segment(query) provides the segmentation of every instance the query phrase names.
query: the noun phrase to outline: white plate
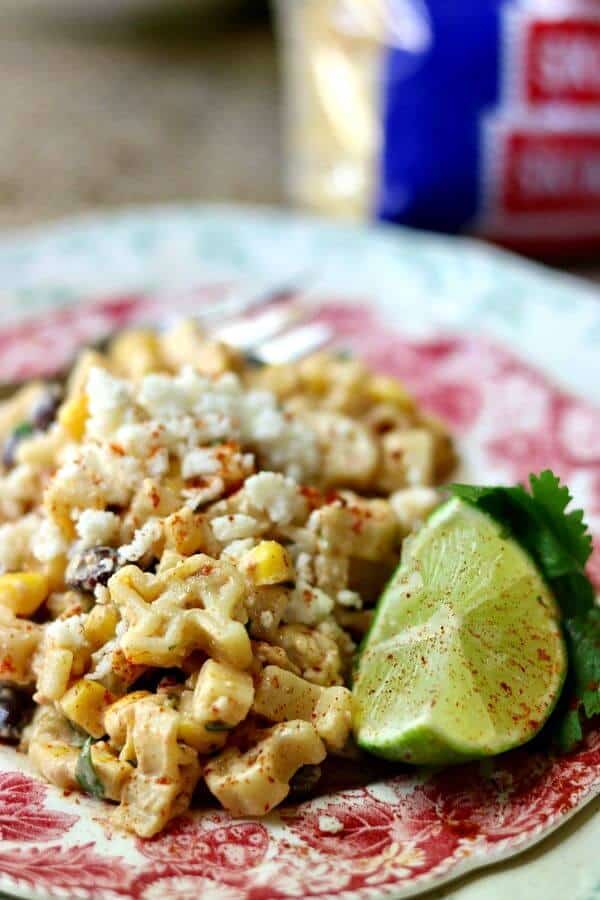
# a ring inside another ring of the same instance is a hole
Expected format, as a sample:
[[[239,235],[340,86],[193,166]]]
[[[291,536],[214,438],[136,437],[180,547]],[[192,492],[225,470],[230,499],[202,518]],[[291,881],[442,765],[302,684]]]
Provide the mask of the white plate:
[[[392,327],[409,337],[425,338],[441,332],[466,340],[467,334],[495,339],[555,380],[587,399],[600,399],[600,298],[597,289],[477,243],[385,228],[348,227],[274,212],[202,207],[150,209],[69,221],[0,238],[0,330],[29,316],[61,307],[71,308],[81,298],[97,298],[117,293],[152,292],[185,300],[200,285],[228,282],[253,291],[293,281],[302,285],[309,296],[332,303],[340,300],[364,311],[373,309]],[[511,896],[533,900],[589,900],[600,895],[600,861],[598,857],[598,801],[592,801],[588,808],[537,849],[511,863],[457,885],[436,891],[435,896],[467,900],[493,900]],[[22,342],[15,348],[27,346],[28,328],[13,330]],[[3,373],[9,368],[9,352],[0,364]],[[230,887],[213,896],[233,896]],[[583,426],[581,442],[590,439]]]

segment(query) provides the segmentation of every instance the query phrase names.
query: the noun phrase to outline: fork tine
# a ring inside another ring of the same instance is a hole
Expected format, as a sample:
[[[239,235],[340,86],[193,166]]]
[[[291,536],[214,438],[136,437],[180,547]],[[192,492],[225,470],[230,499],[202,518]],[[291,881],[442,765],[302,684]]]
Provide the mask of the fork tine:
[[[311,312],[310,308],[301,306],[298,301],[306,292],[306,270],[301,279],[274,282],[259,289],[233,291],[233,296],[220,301],[209,303],[205,309],[197,310],[195,318],[202,324],[206,324],[207,331],[247,352],[247,358],[259,364],[266,362],[284,362],[288,359],[296,359],[316,349],[329,341],[333,335],[324,326],[306,325],[290,330],[290,326],[295,325],[307,317]],[[147,294],[149,301],[161,299],[161,326],[155,325],[162,332],[177,319],[181,318],[182,312],[165,315],[165,292],[161,290],[160,294]],[[0,402],[11,396],[27,382],[19,379],[11,382],[0,381]],[[56,370],[47,372],[41,377],[64,382],[73,367],[73,359]],[[96,340],[87,342],[86,346],[104,351],[114,336],[114,332],[107,332]],[[172,294],[175,308],[177,298],[181,299],[184,294]],[[253,315],[248,315],[261,306],[267,308]]]
[[[233,287],[226,297],[215,303],[211,303],[204,309],[198,310],[197,316],[200,321],[208,323],[242,317],[257,308],[290,302],[306,291],[309,274],[307,271],[300,271],[282,280],[278,280],[264,283],[258,287]]]
[[[243,316],[260,307],[287,302],[304,293],[310,273],[306,270],[300,270],[284,279],[256,281],[249,283],[233,283],[226,287],[225,294],[218,299],[199,302],[198,291],[192,288],[171,290],[163,288],[148,294],[148,299],[156,304],[156,313],[161,323],[161,330],[167,328],[184,315],[192,316],[201,324],[210,329],[214,323],[221,324],[230,319]]]
[[[331,328],[323,323],[313,322],[292,329],[264,342],[254,350],[253,355],[259,361],[269,364],[280,364],[301,358],[319,349],[331,341],[333,337],[333,332]]]
[[[276,307],[271,307],[251,317],[246,316],[234,319],[212,332],[215,337],[242,350],[249,350],[258,347],[306,317],[307,312],[296,305],[278,303]]]

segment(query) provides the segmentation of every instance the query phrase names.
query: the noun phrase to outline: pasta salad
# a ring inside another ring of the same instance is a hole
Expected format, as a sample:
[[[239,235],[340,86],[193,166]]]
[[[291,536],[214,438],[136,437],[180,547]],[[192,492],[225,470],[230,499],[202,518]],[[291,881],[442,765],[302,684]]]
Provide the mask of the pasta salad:
[[[370,372],[356,359],[323,352],[289,365],[259,367],[187,321],[162,334],[143,330],[121,333],[103,354],[88,350],[77,361],[65,387],[38,382],[26,385],[0,407],[0,435],[4,445],[0,483],[0,696],[3,738],[17,742],[46,780],[66,790],[80,790],[112,802],[115,824],[150,838],[188,808],[195,790],[201,784],[234,816],[265,815],[294,791],[315,783],[326,755],[352,755],[350,673],[356,643],[369,627],[371,609],[396,564],[401,543],[438,502],[434,485],[445,478],[455,464],[451,440],[439,423],[423,414],[399,382]]]

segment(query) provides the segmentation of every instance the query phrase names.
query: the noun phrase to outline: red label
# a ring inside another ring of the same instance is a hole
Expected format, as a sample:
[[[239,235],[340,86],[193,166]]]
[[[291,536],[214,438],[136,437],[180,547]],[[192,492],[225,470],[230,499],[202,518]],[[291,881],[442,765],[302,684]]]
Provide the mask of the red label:
[[[600,212],[600,131],[588,133],[562,133],[519,130],[507,135],[504,151],[501,196],[501,204],[504,211],[514,213],[557,212]]]
[[[600,20],[569,19],[560,21],[537,21],[530,24],[527,35],[525,53],[525,69],[527,81],[527,100],[536,105],[554,102],[585,104],[600,103]]]

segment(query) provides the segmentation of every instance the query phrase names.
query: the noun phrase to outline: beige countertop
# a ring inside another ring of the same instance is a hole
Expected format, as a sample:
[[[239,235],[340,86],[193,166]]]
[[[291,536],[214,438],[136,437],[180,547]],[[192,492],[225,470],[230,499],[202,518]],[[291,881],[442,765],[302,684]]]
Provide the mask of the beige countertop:
[[[3,22],[0,34],[0,83],[2,84],[2,127],[0,128],[0,227],[12,227],[97,208],[160,202],[222,202],[283,204],[276,47],[265,17],[247,12],[236,18],[224,16],[220,25],[202,13],[201,2],[163,19],[155,1],[145,19],[139,15],[94,21],[89,9],[76,0],[3,0]],[[570,268],[600,281],[600,263]],[[77,25],[72,10],[87,8],[87,16]]]
[[[6,17],[5,12],[0,35],[0,82],[2,86],[2,126],[0,130],[0,226],[25,224],[93,208],[127,204],[198,201],[280,202],[276,64],[272,38],[266,25],[251,23],[213,26],[199,15],[164,29],[166,37],[156,33],[151,26],[77,27],[66,17],[61,23],[41,22],[22,13]]]

